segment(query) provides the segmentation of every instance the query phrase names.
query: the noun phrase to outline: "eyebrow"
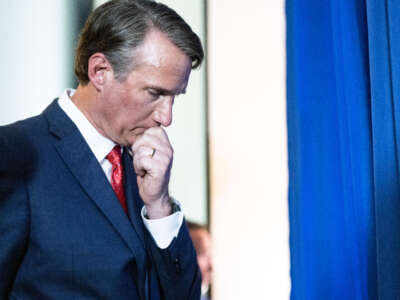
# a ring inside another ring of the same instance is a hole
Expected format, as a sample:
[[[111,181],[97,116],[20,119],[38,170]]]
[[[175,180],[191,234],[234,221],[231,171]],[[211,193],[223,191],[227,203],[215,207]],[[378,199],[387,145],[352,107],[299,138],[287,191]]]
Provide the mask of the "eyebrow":
[[[186,88],[185,90],[176,92],[166,89],[156,86],[149,86],[148,89],[152,89],[157,91],[159,93],[163,95],[176,95],[185,94],[186,92]]]

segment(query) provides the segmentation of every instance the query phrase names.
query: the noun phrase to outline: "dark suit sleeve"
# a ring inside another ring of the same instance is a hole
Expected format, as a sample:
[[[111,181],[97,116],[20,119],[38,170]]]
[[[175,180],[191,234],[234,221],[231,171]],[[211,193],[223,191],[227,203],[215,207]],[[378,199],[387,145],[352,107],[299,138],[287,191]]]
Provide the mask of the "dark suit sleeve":
[[[197,261],[196,253],[194,248],[185,222],[183,222],[178,235],[167,249],[159,249],[153,240],[149,244],[151,251],[152,257],[158,276],[165,299],[184,300],[195,300],[200,299],[201,289],[201,276]],[[149,240],[151,238],[149,232],[147,236]]]
[[[27,193],[25,181],[31,162],[32,155],[26,152],[30,150],[25,141],[20,139],[21,135],[11,127],[0,127],[0,299],[7,299],[19,267],[24,255],[29,234],[29,211]]]

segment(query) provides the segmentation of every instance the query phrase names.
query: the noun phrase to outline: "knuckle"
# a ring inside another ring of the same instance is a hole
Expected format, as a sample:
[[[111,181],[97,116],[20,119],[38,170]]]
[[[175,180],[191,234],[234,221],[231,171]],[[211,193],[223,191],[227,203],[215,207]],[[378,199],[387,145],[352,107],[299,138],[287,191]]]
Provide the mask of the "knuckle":
[[[164,152],[166,157],[168,160],[168,161],[172,160],[174,153],[173,149],[171,148],[166,148]]]
[[[154,126],[156,127],[152,127],[148,129],[148,132],[151,133],[156,134],[160,132],[160,130],[161,130],[163,129],[159,126]]]

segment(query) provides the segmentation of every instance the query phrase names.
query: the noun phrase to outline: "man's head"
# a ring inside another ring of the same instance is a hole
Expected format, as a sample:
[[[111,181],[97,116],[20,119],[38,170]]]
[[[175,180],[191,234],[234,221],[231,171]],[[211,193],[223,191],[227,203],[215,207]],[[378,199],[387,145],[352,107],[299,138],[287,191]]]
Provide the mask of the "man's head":
[[[139,0],[113,0],[97,8],[89,18],[82,32],[77,50],[75,71],[80,83],[73,100],[98,131],[106,137],[121,145],[130,146],[149,128],[160,126],[170,126],[172,119],[172,108],[174,97],[185,92],[191,69],[199,66],[203,58],[203,52],[200,40],[179,15],[165,5],[151,1]]]
[[[211,250],[211,237],[208,229],[204,226],[191,222],[187,222],[189,230],[190,235],[197,254],[198,263],[202,276],[202,290],[204,294],[208,289],[210,284],[211,284],[213,268]]]
[[[89,17],[81,33],[76,53],[75,64],[75,72],[80,84],[85,85],[89,82],[88,71],[88,65],[89,59],[94,53],[99,52],[104,54],[111,64],[116,78],[122,82],[138,62],[135,59],[137,47],[142,44],[148,32],[155,29],[165,34],[171,42],[183,52],[191,60],[193,69],[198,67],[202,62],[204,55],[201,43],[199,37],[193,32],[188,24],[173,10],[163,4],[148,0],[112,0],[97,8]]]

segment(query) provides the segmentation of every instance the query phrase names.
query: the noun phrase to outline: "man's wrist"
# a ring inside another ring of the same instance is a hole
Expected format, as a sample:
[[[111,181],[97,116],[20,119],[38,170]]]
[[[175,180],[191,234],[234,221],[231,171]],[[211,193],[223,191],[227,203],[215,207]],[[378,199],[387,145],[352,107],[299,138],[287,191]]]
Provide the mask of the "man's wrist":
[[[148,219],[157,219],[169,216],[181,210],[179,205],[175,199],[169,196],[165,200],[158,202],[161,204],[157,205],[145,205],[146,210],[145,217]]]
[[[177,237],[180,229],[183,222],[183,214],[180,210],[180,203],[171,197],[171,200],[177,208],[178,211],[174,212],[172,208],[171,209],[172,214],[166,217],[157,219],[149,219],[146,215],[146,206],[143,206],[141,213],[142,220],[154,239],[156,243],[159,248],[164,249],[168,247],[171,243],[173,239]]]

